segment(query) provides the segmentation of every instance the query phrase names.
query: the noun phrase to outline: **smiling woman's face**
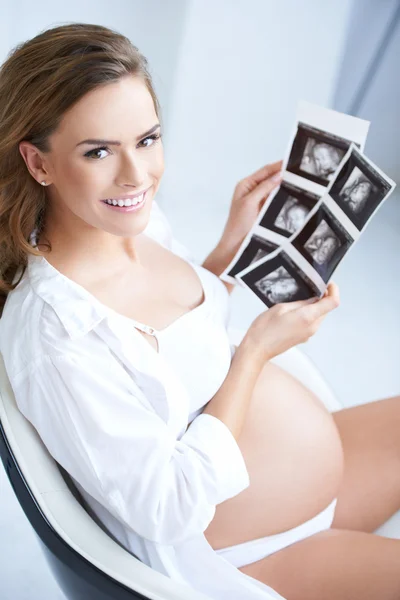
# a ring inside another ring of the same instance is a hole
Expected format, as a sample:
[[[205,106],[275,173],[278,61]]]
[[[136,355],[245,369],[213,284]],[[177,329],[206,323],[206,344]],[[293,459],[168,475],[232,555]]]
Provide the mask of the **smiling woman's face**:
[[[135,77],[128,77],[92,91],[86,95],[65,114],[58,129],[50,138],[51,152],[44,155],[44,163],[48,176],[41,178],[52,184],[47,189],[49,204],[50,229],[63,223],[82,232],[95,228],[114,235],[128,237],[141,233],[148,223],[153,198],[159,186],[164,170],[164,160],[159,123],[152,98],[143,81]],[[139,210],[128,212],[111,208],[104,203],[105,199],[116,199],[129,194],[136,194],[146,190],[144,206]],[[108,140],[101,143],[80,143],[86,139]]]

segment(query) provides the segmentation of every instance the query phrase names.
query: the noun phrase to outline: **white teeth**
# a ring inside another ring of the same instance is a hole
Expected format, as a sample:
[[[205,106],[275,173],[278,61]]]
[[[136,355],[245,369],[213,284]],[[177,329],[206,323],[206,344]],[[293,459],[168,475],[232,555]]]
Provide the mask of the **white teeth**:
[[[124,206],[129,206],[139,204],[143,199],[143,194],[136,198],[123,200],[123,199],[106,200],[106,203],[116,206],[117,205],[121,207]]]

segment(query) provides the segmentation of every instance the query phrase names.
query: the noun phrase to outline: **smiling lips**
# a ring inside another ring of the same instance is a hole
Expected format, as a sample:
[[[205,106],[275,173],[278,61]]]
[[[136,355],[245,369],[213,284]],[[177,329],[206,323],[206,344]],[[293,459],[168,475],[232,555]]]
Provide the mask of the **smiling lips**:
[[[102,201],[108,204],[121,207],[126,206],[130,206],[140,204],[143,200],[145,193],[142,193],[142,194],[132,199],[128,198],[129,199],[115,199],[112,200],[110,199]]]
[[[132,212],[139,211],[145,204],[147,191],[132,199],[130,198],[124,199],[102,200],[102,202],[113,210],[121,212]]]

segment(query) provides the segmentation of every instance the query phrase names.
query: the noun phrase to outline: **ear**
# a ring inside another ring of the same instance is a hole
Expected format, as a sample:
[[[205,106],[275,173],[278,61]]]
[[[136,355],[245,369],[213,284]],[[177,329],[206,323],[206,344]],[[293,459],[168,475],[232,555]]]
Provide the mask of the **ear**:
[[[45,162],[43,157],[39,150],[32,143],[25,141],[21,141],[19,145],[19,150],[29,172],[36,181],[40,183],[44,180],[48,181],[49,175],[45,167]]]

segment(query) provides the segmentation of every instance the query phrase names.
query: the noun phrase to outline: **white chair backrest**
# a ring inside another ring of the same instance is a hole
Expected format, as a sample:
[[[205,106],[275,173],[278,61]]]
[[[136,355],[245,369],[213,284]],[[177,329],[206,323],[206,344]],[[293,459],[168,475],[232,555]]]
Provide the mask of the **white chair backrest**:
[[[50,454],[35,429],[19,410],[6,371],[3,358],[0,352],[0,418],[8,443],[29,488],[40,508],[55,531],[73,549],[102,571],[119,582],[153,600],[210,600],[207,596],[196,591],[191,587],[174,581],[142,563],[109,536],[91,517],[74,496],[63,477],[56,462]]]
[[[32,425],[19,410],[5,368],[3,357],[0,352],[0,417],[8,442],[28,486],[51,526],[69,546],[105,573],[130,588],[153,600],[207,600],[206,596],[185,585],[175,582],[145,565],[128,552],[101,528],[78,501],[65,481],[57,464],[50,454]],[[340,404],[321,375],[309,359],[295,347],[272,360],[299,379],[320,397],[329,410],[333,411],[341,408]],[[229,328],[230,341],[238,346],[245,332],[241,330]]]

